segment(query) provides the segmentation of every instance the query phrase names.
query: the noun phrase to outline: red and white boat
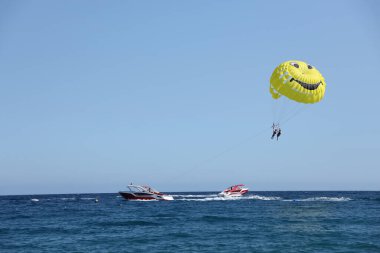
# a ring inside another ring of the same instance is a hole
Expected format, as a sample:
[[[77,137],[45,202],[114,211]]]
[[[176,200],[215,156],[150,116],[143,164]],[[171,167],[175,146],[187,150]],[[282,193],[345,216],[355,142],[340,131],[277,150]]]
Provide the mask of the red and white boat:
[[[143,186],[130,184],[129,186],[128,184],[129,191],[120,191],[119,194],[124,198],[127,200],[174,200],[172,196],[160,192],[149,186]]]
[[[248,188],[245,188],[243,184],[239,184],[230,187],[219,193],[218,196],[223,197],[240,197],[247,193],[248,192]]]

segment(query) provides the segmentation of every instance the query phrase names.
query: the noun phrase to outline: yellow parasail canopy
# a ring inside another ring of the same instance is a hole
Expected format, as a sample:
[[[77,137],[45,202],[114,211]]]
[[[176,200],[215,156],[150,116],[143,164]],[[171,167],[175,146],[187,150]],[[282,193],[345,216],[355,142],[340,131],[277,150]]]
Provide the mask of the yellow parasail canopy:
[[[276,67],[270,79],[270,92],[273,98],[277,99],[283,96],[295,101],[302,103],[316,103],[322,100],[324,96],[326,84],[324,79],[320,72],[314,67],[302,61],[291,60],[283,63]]]

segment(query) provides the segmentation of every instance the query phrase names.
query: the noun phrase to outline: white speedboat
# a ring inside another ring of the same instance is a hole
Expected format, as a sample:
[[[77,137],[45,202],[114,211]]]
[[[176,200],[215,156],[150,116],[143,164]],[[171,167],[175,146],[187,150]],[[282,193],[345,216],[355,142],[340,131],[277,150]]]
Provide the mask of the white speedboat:
[[[238,184],[240,185],[235,185],[228,188],[218,194],[218,196],[223,197],[240,197],[247,193],[248,192],[248,188],[245,188],[243,184]]]
[[[120,191],[119,194],[124,198],[127,200],[174,200],[172,196],[160,192],[149,186],[143,186],[130,184],[129,186],[128,184],[129,191]]]

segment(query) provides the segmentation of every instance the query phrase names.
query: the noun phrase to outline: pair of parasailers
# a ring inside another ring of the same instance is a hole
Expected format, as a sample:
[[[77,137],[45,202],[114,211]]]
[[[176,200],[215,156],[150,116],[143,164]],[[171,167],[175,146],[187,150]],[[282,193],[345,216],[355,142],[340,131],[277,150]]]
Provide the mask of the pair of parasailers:
[[[273,123],[272,125],[273,133],[271,137],[272,140],[276,135],[276,139],[278,140],[279,136],[280,138],[281,132],[281,127],[280,129],[279,124],[275,124]]]

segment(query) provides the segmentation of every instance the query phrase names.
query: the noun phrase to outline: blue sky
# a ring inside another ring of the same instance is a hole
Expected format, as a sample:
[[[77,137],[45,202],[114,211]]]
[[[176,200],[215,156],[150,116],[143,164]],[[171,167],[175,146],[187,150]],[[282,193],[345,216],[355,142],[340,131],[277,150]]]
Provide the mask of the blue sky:
[[[0,5],[0,195],[11,194],[95,192],[117,192],[130,182],[149,184],[163,191],[220,190],[231,184],[244,183],[253,190],[380,190],[379,133],[379,118],[380,20],[377,14],[380,10],[380,3],[373,1],[282,1],[13,1],[1,0]],[[320,103],[308,107],[283,125],[283,135],[278,143],[270,140],[270,126],[273,120],[273,101],[268,91],[270,74],[279,63],[293,59],[303,60],[317,67],[327,80],[326,98]]]

